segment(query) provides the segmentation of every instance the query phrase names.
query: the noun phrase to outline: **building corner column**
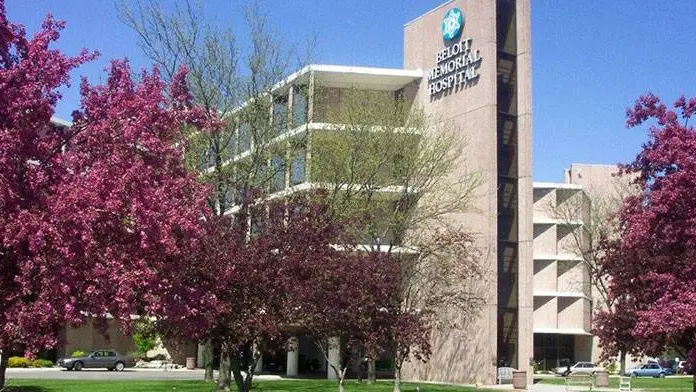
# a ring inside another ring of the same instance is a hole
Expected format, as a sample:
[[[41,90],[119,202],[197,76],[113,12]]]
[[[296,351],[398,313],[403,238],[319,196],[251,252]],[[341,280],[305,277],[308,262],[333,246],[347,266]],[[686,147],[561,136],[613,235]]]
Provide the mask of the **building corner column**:
[[[287,346],[288,346],[286,368],[286,376],[293,377],[298,376],[299,352],[299,339],[294,336],[289,338]]]

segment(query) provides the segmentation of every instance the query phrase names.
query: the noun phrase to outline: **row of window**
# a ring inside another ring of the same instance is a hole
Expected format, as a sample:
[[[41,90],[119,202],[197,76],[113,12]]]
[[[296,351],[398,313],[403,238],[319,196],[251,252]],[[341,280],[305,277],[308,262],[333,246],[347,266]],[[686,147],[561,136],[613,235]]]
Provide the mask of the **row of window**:
[[[283,134],[290,129],[306,124],[308,119],[308,98],[306,86],[293,86],[286,94],[274,97],[272,104],[271,128],[267,125],[268,118],[255,119],[243,118],[243,112],[235,130],[220,138],[220,145],[210,145],[205,153],[198,158],[197,167],[202,170],[214,166],[217,155],[223,156],[223,161],[250,150],[255,138],[267,141]],[[292,93],[292,115],[290,119],[291,128],[288,128],[289,93]],[[251,123],[259,124],[256,129],[252,129]],[[256,135],[251,134],[255,131]]]
[[[286,167],[287,165],[286,161],[283,157],[275,156],[271,159],[271,163],[270,167],[272,176],[271,187],[271,191],[275,192],[283,190],[286,186],[285,182],[286,170],[289,169],[289,186],[294,186],[305,182],[306,178],[306,151],[302,150],[295,153],[289,163],[290,164],[289,168]]]
[[[286,187],[286,175],[289,175],[289,182],[287,186],[293,186],[301,184],[306,181],[306,150],[300,150],[295,153],[288,162],[282,157],[276,155],[272,157],[268,166],[261,166],[256,169],[256,182],[259,187],[263,187],[272,193],[284,190]],[[244,196],[242,188],[236,189],[229,189],[225,196],[226,208],[240,203]]]
[[[306,86],[299,86],[295,85],[288,93],[292,92],[292,105],[291,128],[294,128],[306,124],[308,117],[308,95]],[[286,95],[276,96],[273,101],[272,120],[273,127],[277,137],[288,130],[288,126],[289,94]]]

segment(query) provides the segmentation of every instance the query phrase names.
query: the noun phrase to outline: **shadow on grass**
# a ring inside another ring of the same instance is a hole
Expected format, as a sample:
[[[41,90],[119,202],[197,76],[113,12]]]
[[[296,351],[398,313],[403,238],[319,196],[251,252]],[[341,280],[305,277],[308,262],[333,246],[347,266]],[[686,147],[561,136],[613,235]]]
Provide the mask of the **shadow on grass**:
[[[46,389],[42,387],[34,386],[8,386],[1,390],[0,391],[3,392],[46,392]]]

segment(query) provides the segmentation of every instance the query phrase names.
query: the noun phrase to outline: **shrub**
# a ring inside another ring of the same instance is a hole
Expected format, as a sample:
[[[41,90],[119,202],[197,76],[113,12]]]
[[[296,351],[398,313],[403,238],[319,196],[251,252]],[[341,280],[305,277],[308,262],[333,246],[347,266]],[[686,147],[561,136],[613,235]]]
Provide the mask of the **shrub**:
[[[154,323],[147,319],[139,319],[134,324],[134,331],[132,335],[134,343],[138,352],[143,356],[150,350],[154,349],[157,345],[157,336],[154,329]]]
[[[31,362],[32,361],[28,359],[23,357],[18,357],[14,356],[16,357],[10,357],[8,360],[8,368],[26,368],[30,367]]]
[[[536,361],[532,361],[533,367],[533,371],[535,374],[540,372],[541,370],[541,362]]]
[[[49,360],[43,359],[36,359],[30,361],[30,367],[34,368],[49,367],[53,367],[53,362]]]
[[[604,366],[608,373],[613,374],[617,373],[618,367],[617,362],[614,360],[610,360],[610,361],[604,364]]]
[[[81,357],[86,355],[85,351],[77,350],[71,354],[71,357]]]

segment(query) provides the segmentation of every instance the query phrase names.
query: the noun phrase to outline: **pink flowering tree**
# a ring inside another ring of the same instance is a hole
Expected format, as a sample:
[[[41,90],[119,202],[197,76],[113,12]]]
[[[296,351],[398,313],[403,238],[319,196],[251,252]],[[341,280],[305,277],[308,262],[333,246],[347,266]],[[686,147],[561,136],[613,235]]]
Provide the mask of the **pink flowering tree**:
[[[342,254],[329,246],[339,242],[340,225],[330,220],[327,207],[311,198],[300,195],[286,199],[265,200],[259,197],[262,193],[251,192],[240,205],[231,222],[218,225],[217,239],[217,251],[209,253],[215,254],[215,273],[222,283],[216,290],[220,310],[207,338],[221,347],[221,361],[220,372],[231,372],[231,377],[220,374],[217,387],[221,390],[228,390],[232,379],[238,390],[244,392],[251,390],[256,367],[262,352],[284,351],[287,347],[286,333],[294,328],[302,328],[307,321],[303,312],[310,307],[307,294],[316,282],[312,276],[334,273],[322,262],[328,260],[327,256]]]
[[[28,39],[23,27],[7,21],[4,2],[0,0],[0,346],[3,354],[0,366],[0,389],[4,384],[7,357],[10,352],[23,351],[30,353],[58,344],[58,330],[67,324],[78,325],[90,317],[103,327],[107,318],[119,320],[127,331],[134,313],[184,321],[189,325],[209,323],[215,314],[199,309],[216,309],[216,300],[205,287],[205,271],[200,265],[189,265],[205,232],[206,191],[182,165],[180,129],[186,122],[202,128],[215,126],[206,113],[192,106],[184,82],[185,73],[180,72],[170,86],[165,85],[156,72],[142,74],[136,83],[126,62],[112,62],[105,86],[91,86],[83,80],[81,109],[75,113],[73,127],[52,127],[50,119],[60,95],[57,90],[68,82],[69,72],[95,55],[84,51],[73,58],[49,47],[59,36],[63,23],[47,17],[39,32]],[[196,328],[188,329],[194,339]]]
[[[345,222],[337,221],[326,203],[315,202],[313,209],[295,217],[299,223],[292,228],[288,236],[294,240],[284,246],[282,253],[294,272],[293,283],[289,288],[293,325],[297,326],[310,337],[325,357],[329,371],[336,373],[338,390],[343,392],[345,378],[348,370],[354,362],[367,358],[374,359],[392,347],[395,328],[407,326],[399,312],[399,272],[397,259],[390,254],[360,250],[358,245],[347,233]],[[337,353],[337,358],[330,355],[331,351]]]
[[[635,323],[630,333],[636,338],[652,344],[642,350],[656,355],[667,346],[687,351],[690,364],[696,363],[696,233],[693,229],[696,215],[696,132],[690,122],[696,108],[696,99],[679,98],[671,109],[652,94],[638,99],[633,107],[628,109],[628,127],[647,125],[649,138],[633,162],[623,167],[625,173],[636,175],[641,193],[626,198],[619,214],[621,231],[620,252],[624,255],[608,265],[611,296],[629,298],[635,311]]]
[[[607,360],[618,355],[621,375],[625,373],[625,360],[627,354],[639,354],[644,345],[633,333],[636,322],[636,306],[635,299],[625,293],[611,290],[607,294],[607,300],[608,306],[597,311],[593,318],[593,326],[592,333],[599,338],[599,345],[601,349],[601,359]],[[602,251],[602,256],[597,258],[596,271],[602,271],[602,277],[607,283],[607,277],[611,278],[612,271],[625,266],[630,266],[632,261],[626,252],[622,252],[620,239],[614,240],[603,240],[599,247]]]

